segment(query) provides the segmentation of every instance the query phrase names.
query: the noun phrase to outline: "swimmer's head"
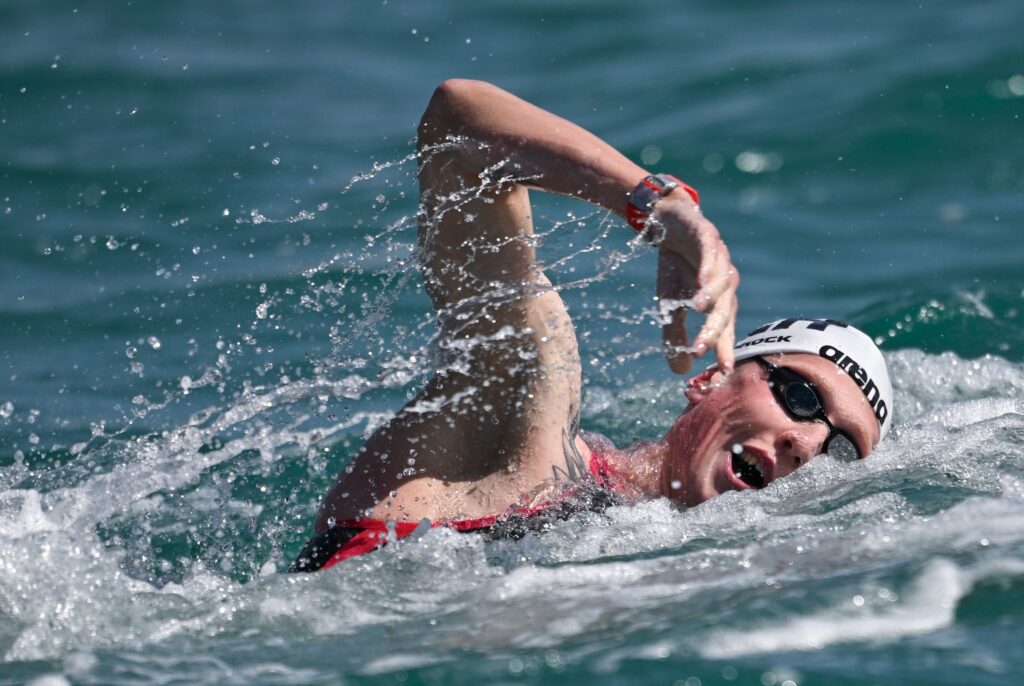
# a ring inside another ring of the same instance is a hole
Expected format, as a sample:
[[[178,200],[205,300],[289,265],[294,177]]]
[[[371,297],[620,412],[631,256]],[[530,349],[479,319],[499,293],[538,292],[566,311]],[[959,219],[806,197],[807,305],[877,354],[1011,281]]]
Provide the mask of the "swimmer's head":
[[[686,394],[691,403],[667,433],[662,494],[689,507],[727,491],[763,487],[825,453],[846,460],[869,454],[891,427],[893,392],[883,357],[869,337],[849,325],[829,320],[783,319],[759,327],[737,343],[735,371],[726,375],[714,365],[689,381]]]
[[[872,410],[879,425],[881,441],[886,436],[892,423],[893,392],[887,368],[881,352],[869,336],[852,326],[842,322],[826,319],[781,319],[756,328],[735,345],[735,361],[779,353],[807,353],[817,355],[835,364],[837,368],[848,375],[860,389]]]

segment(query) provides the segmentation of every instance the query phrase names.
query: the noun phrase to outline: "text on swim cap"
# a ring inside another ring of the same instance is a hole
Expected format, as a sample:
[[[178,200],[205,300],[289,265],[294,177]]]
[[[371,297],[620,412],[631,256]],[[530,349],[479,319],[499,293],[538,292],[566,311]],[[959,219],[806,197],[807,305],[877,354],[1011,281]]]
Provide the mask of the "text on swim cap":
[[[842,351],[832,345],[825,345],[820,348],[819,355],[831,361],[848,374],[861,389],[880,424],[883,425],[888,415],[888,409],[885,401],[881,398],[881,394],[875,383],[870,377],[865,369],[852,358]]]
[[[791,335],[784,336],[781,335],[777,336],[770,336],[743,342],[735,346],[736,351],[737,350],[750,346],[773,343],[786,343],[791,342]]]
[[[791,318],[781,320],[774,324],[766,324],[748,333],[748,337],[762,333],[770,329],[774,331],[787,329],[797,322],[808,322],[807,329],[818,331],[824,331],[830,326],[835,326],[845,328],[850,326],[844,322],[830,319],[805,319]]]

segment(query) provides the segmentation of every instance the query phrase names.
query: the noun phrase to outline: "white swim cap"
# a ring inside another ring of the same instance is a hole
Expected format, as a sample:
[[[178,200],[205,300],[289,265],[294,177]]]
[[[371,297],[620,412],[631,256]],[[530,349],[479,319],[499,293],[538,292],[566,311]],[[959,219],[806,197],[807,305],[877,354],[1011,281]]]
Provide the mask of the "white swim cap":
[[[827,319],[809,319],[791,318],[778,320],[758,327],[735,345],[735,360],[739,361],[753,357],[778,353],[807,353],[820,356],[832,362],[849,375],[861,390],[874,412],[880,427],[880,442],[886,435],[891,425],[891,413],[894,396],[886,365],[881,352],[868,335],[844,322]]]

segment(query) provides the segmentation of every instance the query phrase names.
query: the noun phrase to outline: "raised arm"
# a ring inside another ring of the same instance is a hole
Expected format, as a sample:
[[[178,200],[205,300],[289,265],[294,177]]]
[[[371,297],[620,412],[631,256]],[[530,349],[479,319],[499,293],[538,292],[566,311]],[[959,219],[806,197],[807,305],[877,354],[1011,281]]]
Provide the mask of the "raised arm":
[[[322,532],[331,521],[363,516],[406,520],[494,514],[553,477],[569,479],[585,471],[584,458],[588,448],[577,436],[581,372],[575,334],[563,302],[536,264],[528,187],[575,196],[625,216],[628,194],[647,173],[597,137],[494,86],[479,82],[451,79],[437,88],[421,121],[419,132],[421,205],[420,216],[421,266],[427,288],[439,313],[440,347],[446,361],[421,392],[386,425],[375,431],[324,499],[316,525]],[[684,192],[676,191],[657,202],[652,216],[660,225],[658,292],[663,301],[694,297],[709,316],[696,341],[699,352],[716,345],[721,365],[731,367],[736,275],[717,231]],[[684,310],[675,310],[663,331],[670,345],[685,346]],[[691,358],[684,347],[670,348],[669,360],[676,372],[688,370]]]
[[[423,270],[434,304],[442,313],[468,298],[483,297],[497,285],[523,281],[534,268],[530,211],[524,186],[581,198],[625,217],[630,191],[649,173],[586,130],[492,85],[476,81],[454,79],[442,83],[435,92],[418,129],[421,160]],[[690,349],[696,356],[713,347],[723,368],[731,368],[738,276],[717,230],[681,188],[656,203],[654,217],[660,224],[658,295],[664,303],[692,299],[698,310],[709,315],[691,347],[684,327],[686,309],[670,310],[663,331],[670,366],[679,373],[690,370]],[[479,250],[485,244],[492,246],[488,251]]]

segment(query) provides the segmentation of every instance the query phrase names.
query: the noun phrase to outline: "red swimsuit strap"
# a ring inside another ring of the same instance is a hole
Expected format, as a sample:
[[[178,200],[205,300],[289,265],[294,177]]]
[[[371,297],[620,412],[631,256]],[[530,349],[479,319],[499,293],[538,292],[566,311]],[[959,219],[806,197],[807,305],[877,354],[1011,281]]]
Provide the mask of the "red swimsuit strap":
[[[611,477],[613,471],[604,455],[592,450],[588,466],[599,487],[611,490]]]

